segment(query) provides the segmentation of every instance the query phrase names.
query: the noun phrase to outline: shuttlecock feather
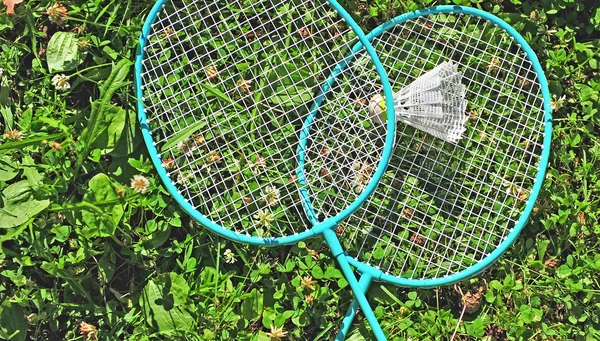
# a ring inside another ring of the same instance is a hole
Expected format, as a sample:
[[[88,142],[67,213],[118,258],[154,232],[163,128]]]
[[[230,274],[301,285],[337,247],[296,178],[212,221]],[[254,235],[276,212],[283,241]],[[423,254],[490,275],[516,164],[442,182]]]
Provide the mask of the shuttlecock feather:
[[[419,77],[411,83],[393,95],[395,113],[398,121],[402,122],[449,142],[456,142],[461,139],[462,133],[466,130],[465,125],[468,117],[465,113],[467,102],[465,98],[466,87],[461,83],[462,75],[456,64],[450,61],[442,63]],[[383,124],[385,119],[382,115],[386,112],[385,99],[377,93],[371,100],[369,104],[369,111],[372,118],[376,123]]]

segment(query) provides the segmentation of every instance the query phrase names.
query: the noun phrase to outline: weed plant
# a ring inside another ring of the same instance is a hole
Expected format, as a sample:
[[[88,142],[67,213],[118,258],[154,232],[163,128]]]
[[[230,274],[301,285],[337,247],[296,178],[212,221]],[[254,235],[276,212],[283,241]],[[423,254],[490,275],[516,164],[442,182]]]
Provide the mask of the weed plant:
[[[143,21],[154,1],[133,0],[87,1],[6,0],[0,7],[0,258],[0,340],[331,340],[339,329],[342,316],[353,298],[347,284],[321,238],[271,249],[242,245],[217,237],[188,217],[164,189],[145,150],[136,118],[132,65]],[[600,108],[599,99],[600,5],[594,0],[545,0],[534,2],[515,0],[456,0],[451,3],[479,7],[502,18],[519,30],[539,57],[550,84],[555,129],[549,168],[541,193],[530,220],[517,241],[497,263],[476,278],[448,287],[426,290],[408,289],[374,283],[368,296],[390,340],[450,340],[456,329],[455,340],[600,340],[599,224]],[[429,0],[343,0],[365,32],[400,13],[438,4]],[[372,336],[367,323],[358,315],[348,340],[370,340]],[[15,15],[5,13],[14,6]]]

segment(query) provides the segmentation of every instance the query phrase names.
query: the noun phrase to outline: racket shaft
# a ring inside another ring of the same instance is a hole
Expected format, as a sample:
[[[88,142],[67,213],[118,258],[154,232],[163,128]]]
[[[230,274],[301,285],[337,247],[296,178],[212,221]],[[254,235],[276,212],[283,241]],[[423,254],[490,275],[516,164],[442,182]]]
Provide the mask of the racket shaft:
[[[340,243],[334,231],[330,230],[325,230],[323,233],[325,239],[331,249],[333,254],[336,258],[343,272],[345,277],[354,293],[355,299],[358,303],[371,327],[375,336],[378,341],[386,341],[387,339],[373,312],[363,291],[358,281],[355,276],[351,267],[347,260]]]
[[[335,339],[335,341],[344,341],[349,331],[357,311],[359,307],[359,302],[355,296],[342,322],[342,326],[340,330]],[[359,282],[360,289],[363,293],[367,292],[372,282],[372,277],[367,274],[363,274],[360,279]]]

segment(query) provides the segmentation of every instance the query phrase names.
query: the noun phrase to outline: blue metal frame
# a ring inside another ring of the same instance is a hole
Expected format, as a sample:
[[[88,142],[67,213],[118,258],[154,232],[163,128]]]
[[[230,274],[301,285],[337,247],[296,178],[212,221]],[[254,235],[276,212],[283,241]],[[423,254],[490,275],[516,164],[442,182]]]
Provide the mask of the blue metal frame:
[[[491,265],[505,252],[518,236],[525,225],[533,209],[541,188],[546,172],[551,147],[552,129],[552,116],[550,104],[551,100],[547,80],[537,57],[525,39],[514,29],[501,19],[489,13],[474,8],[449,5],[451,6],[438,6],[403,14],[379,26],[366,36],[369,41],[400,24],[406,21],[431,14],[444,13],[464,13],[485,19],[495,24],[510,34],[521,47],[531,61],[539,80],[544,101],[545,116],[544,136],[540,164],[529,199],[520,217],[506,239],[492,252],[485,258],[476,264],[462,271],[445,277],[433,279],[414,279],[397,277],[383,272],[350,256],[346,255],[349,264],[355,267],[357,271],[361,273],[360,286],[365,293],[372,280],[388,282],[399,286],[428,288],[446,285],[470,278],[481,272]],[[356,298],[351,305],[343,321],[343,328],[337,336],[336,341],[344,340],[354,317],[358,304]]]
[[[151,10],[144,24],[139,41],[139,46],[136,56],[135,71],[135,85],[137,101],[138,117],[143,137],[152,161],[159,175],[168,191],[186,212],[199,222],[214,232],[226,238],[243,243],[269,246],[295,243],[334,228],[344,219],[356,211],[375,189],[379,180],[383,175],[392,154],[396,124],[394,117],[392,91],[384,68],[363,32],[350,16],[337,1],[333,0],[328,1],[335,10],[342,16],[357,35],[360,41],[371,57],[377,72],[381,78],[388,109],[387,115],[393,119],[388,120],[386,142],[381,160],[371,181],[363,192],[354,203],[334,217],[319,222],[314,219],[315,215],[309,216],[315,225],[309,230],[293,235],[274,238],[263,238],[234,232],[216,223],[194,208],[179,192],[163,167],[148,124],[143,101],[143,94],[142,63],[144,56],[144,51],[147,44],[147,37],[151,31],[151,26],[168,0],[158,0]],[[323,87],[323,92],[330,85],[338,74],[333,73]],[[341,70],[346,64],[345,60],[340,62],[336,70]],[[316,115],[317,110],[313,110],[310,115]],[[308,133],[308,125],[303,133]]]

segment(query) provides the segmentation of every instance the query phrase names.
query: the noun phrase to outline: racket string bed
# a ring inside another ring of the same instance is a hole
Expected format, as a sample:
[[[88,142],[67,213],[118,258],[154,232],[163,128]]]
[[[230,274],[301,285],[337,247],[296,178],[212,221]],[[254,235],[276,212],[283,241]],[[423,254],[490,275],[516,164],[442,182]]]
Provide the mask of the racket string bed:
[[[461,139],[454,143],[445,142],[426,133],[422,127],[398,124],[396,146],[390,163],[376,191],[352,217],[343,224],[342,243],[359,260],[393,275],[415,280],[441,278],[461,272],[482,261],[506,239],[519,219],[528,200],[538,172],[546,122],[544,104],[536,71],[524,51],[503,29],[482,18],[444,13],[425,16],[404,22],[374,38],[372,43],[388,73],[395,95],[441,63],[453,62],[461,73],[467,101],[465,131]]]
[[[147,122],[164,168],[172,183],[187,202],[216,224],[239,233],[260,237],[273,237],[291,235],[308,230],[315,222],[306,217],[298,189],[307,188],[311,195],[325,197],[325,201],[312,203],[313,210],[334,216],[352,203],[361,192],[341,185],[334,194],[331,187],[322,186],[330,176],[336,177],[350,169],[355,159],[365,160],[374,170],[380,161],[385,142],[385,127],[373,132],[371,123],[364,127],[368,116],[367,105],[355,99],[383,90],[369,57],[365,59],[366,71],[340,67],[339,63],[352,56],[351,49],[357,41],[353,32],[327,2],[302,1],[293,2],[265,0],[236,3],[185,1],[181,3],[167,2],[152,25],[145,49],[145,59],[142,64],[142,89]],[[344,154],[344,163],[336,162],[336,168],[323,169],[325,159],[318,157],[324,149]],[[311,130],[304,142],[304,179],[298,180],[299,145],[302,129]],[[368,84],[357,86],[355,82],[369,78]],[[312,123],[306,126],[307,116],[314,116]],[[366,141],[363,145],[356,145],[358,140]],[[320,95],[323,102],[315,103]],[[365,183],[372,179],[370,173]]]

